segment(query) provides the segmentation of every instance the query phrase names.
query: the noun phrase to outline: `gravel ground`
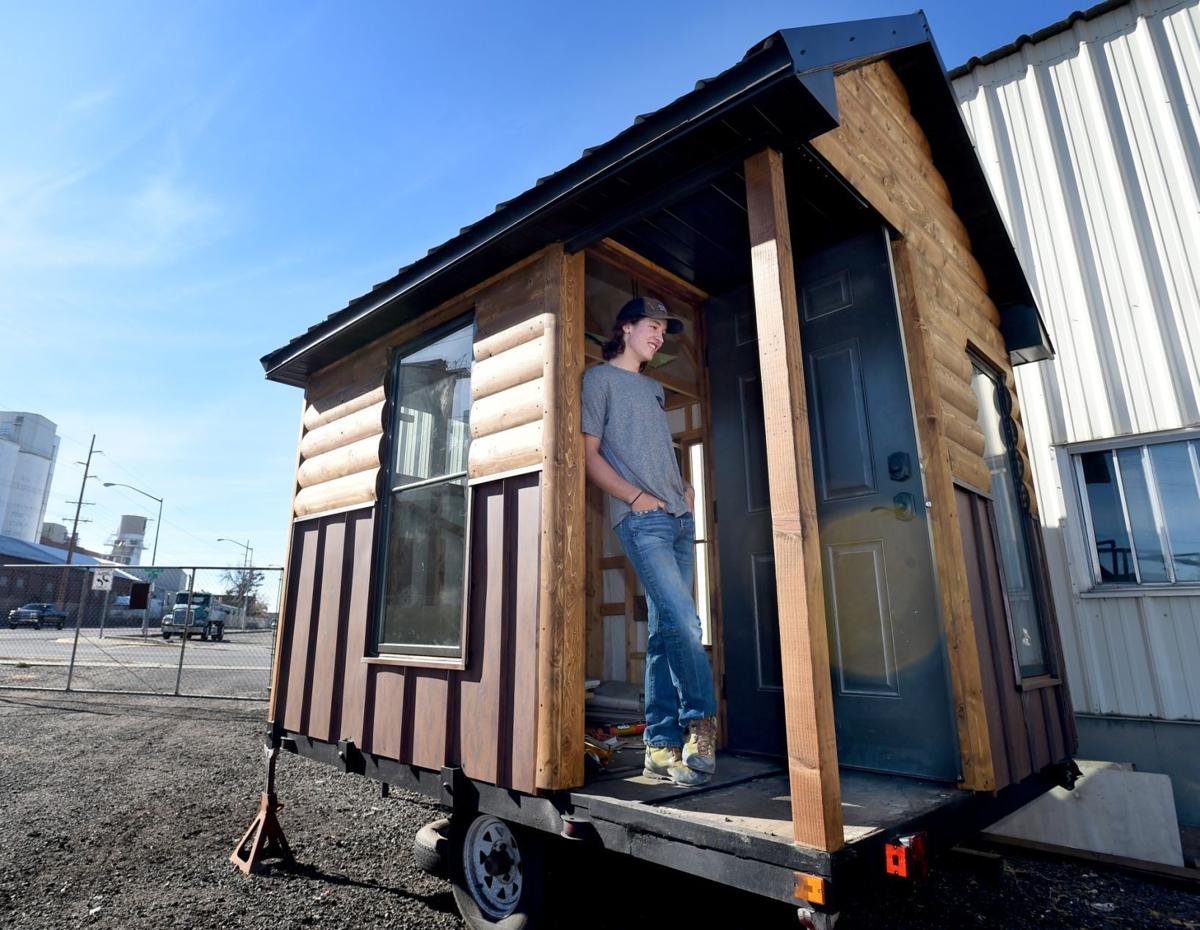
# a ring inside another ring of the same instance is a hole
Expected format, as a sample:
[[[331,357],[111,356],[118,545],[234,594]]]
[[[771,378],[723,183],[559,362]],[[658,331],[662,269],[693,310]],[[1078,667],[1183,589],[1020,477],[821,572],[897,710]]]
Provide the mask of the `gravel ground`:
[[[214,928],[462,927],[448,885],[414,867],[410,838],[441,811],[424,797],[398,791],[383,800],[376,784],[291,756],[281,757],[276,788],[287,806],[281,817],[299,865],[246,879],[226,859],[256,810],[262,775],[260,735],[264,727],[265,705],[201,700],[0,691],[0,928]],[[945,867],[920,886],[885,886],[844,914],[838,930],[929,928],[1200,928],[1200,894],[1071,861],[1008,856],[1000,868]],[[708,925],[798,927],[788,910],[612,856],[559,858],[573,901],[567,927],[636,927],[648,920],[663,922],[666,902],[683,902]],[[630,890],[654,885],[657,897],[649,904]]]

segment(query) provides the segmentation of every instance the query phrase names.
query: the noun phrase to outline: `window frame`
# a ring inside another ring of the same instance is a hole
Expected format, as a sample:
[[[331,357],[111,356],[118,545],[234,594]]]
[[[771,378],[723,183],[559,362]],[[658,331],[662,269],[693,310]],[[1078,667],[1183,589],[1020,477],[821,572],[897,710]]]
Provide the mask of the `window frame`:
[[[462,670],[467,667],[469,644],[470,581],[472,564],[474,487],[469,478],[469,468],[395,486],[396,440],[396,422],[401,360],[460,330],[475,328],[475,312],[473,308],[392,348],[388,355],[384,411],[383,460],[381,468],[382,489],[373,541],[372,566],[375,578],[372,588],[373,604],[370,611],[370,634],[367,640],[365,661],[373,663]],[[398,492],[460,481],[465,495],[464,522],[463,598],[458,646],[423,646],[419,644],[384,644],[382,638],[387,586],[387,559],[393,515],[393,497]],[[471,444],[468,413],[467,456]],[[473,378],[474,361],[472,357],[471,368]]]
[[[1055,654],[1051,647],[1050,623],[1052,614],[1048,607],[1049,592],[1046,588],[1040,566],[1034,563],[1040,549],[1031,538],[1029,493],[1022,479],[1024,469],[1014,435],[1012,439],[1006,434],[1002,422],[1001,431],[1009,464],[1009,478],[1020,517],[1018,525],[1034,609],[1037,619],[1042,655],[1041,670],[1026,672],[1022,666],[1014,623],[1014,614],[1009,595],[1008,569],[1005,565],[1000,541],[995,494],[990,486],[986,496],[991,514],[992,542],[997,561],[1013,668],[1017,683],[1024,689],[1057,683],[1059,676]],[[1002,370],[977,351],[968,351],[967,356],[972,369],[972,381],[976,369],[986,376],[997,391],[1009,391],[1008,379]],[[1003,416],[1011,420],[1011,412]]]
[[[1150,453],[1150,447],[1175,443],[1187,443],[1192,467],[1193,481],[1200,497],[1200,428],[1186,428],[1180,430],[1146,433],[1068,444],[1061,447],[1067,458],[1067,466],[1074,489],[1074,504],[1079,510],[1089,587],[1080,593],[1101,596],[1111,595],[1194,594],[1200,591],[1200,581],[1175,581],[1174,555],[1169,536],[1159,482]],[[1123,522],[1129,542],[1135,582],[1104,581],[1096,545],[1096,533],[1083,470],[1083,455],[1105,452],[1109,457],[1117,485]],[[1138,448],[1151,507],[1151,511],[1169,581],[1142,581],[1141,573],[1118,452]]]

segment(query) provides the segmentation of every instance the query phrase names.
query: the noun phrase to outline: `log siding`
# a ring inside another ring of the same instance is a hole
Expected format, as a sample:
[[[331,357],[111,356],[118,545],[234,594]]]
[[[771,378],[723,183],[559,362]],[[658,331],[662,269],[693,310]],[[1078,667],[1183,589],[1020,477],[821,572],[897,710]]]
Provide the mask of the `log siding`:
[[[929,374],[936,385],[944,436],[954,479],[986,493],[990,488],[990,475],[982,458],[983,436],[976,424],[977,406],[971,383],[968,349],[979,354],[1001,372],[1013,397],[1014,420],[1019,430],[1018,453],[1024,467],[1024,480],[1033,507],[1035,498],[1010,361],[999,329],[1000,313],[988,294],[986,278],[973,255],[968,235],[954,208],[947,185],[934,164],[928,140],[911,113],[907,91],[889,63],[883,60],[843,73],[835,79],[841,126],[813,140],[813,147],[868,200],[907,241],[914,287],[925,303],[929,332],[937,334]]]

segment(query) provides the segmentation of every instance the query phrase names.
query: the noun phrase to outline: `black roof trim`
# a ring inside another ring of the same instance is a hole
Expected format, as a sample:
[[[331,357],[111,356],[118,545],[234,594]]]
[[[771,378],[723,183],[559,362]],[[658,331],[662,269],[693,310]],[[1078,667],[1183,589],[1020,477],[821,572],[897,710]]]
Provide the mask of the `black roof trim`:
[[[952,69],[947,73],[951,81],[968,74],[974,68],[989,64],[1017,53],[1024,45],[1036,44],[1068,30],[1078,21],[1088,21],[1129,4],[1130,0],[1106,0],[1085,10],[1072,12],[1068,16],[1033,33],[1021,35],[1012,42],[992,50],[980,56],[973,56],[966,62]]]
[[[918,61],[924,84],[947,98],[934,104],[941,138],[948,146],[941,162],[970,161],[953,174],[966,179],[972,201],[981,191],[992,210],[976,214],[979,240],[1002,251],[995,259],[1008,283],[1008,302],[1033,301],[968,139],[923,13],[781,30],[752,47],[739,63],[662,108],[642,117],[605,144],[586,150],[580,159],[544,179],[413,263],[261,359],[268,379],[303,387],[311,373],[550,242],[569,240],[576,249],[613,219],[579,209],[591,193],[611,193],[614,184],[660,186],[671,180],[657,172],[698,168],[685,142],[694,137],[701,153],[717,127],[726,132],[722,150],[710,155],[725,158],[747,144],[796,145],[833,128],[838,122],[833,70],[898,53]],[[973,240],[978,232],[968,220]]]

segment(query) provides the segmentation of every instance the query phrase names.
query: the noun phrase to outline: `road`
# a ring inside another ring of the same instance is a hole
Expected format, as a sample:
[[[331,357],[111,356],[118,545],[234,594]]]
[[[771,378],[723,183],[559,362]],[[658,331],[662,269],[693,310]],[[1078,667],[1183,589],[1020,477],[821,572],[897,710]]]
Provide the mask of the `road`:
[[[102,638],[96,628],[81,629],[77,644],[74,631],[20,629],[0,629],[0,686],[66,688],[69,675],[72,690],[104,690],[174,694],[177,680],[180,693],[266,699],[269,686],[273,637],[271,630],[228,631],[223,642],[205,642],[192,638],[183,649],[177,636],[168,641],[156,634],[143,637],[140,630],[128,628],[107,629]],[[70,670],[74,650],[74,671]]]

